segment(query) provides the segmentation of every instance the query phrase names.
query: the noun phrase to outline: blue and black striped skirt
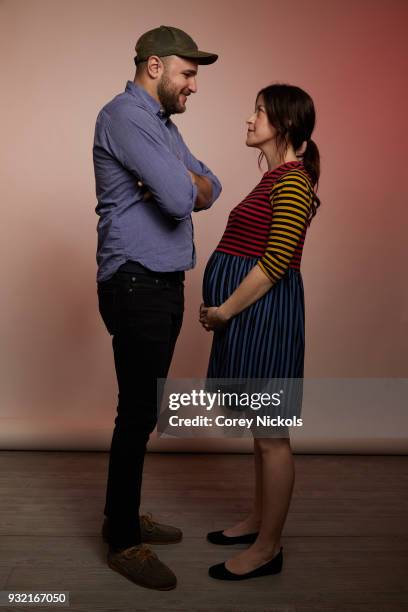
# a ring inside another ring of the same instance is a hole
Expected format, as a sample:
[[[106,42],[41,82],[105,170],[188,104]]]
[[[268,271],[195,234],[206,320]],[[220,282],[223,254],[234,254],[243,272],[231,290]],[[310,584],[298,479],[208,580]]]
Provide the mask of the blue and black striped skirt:
[[[305,325],[304,295],[302,277],[299,271],[289,268],[281,279],[260,299],[233,318],[225,329],[214,332],[207,378],[303,378],[304,369]],[[219,306],[230,296],[257,262],[259,258],[242,257],[215,251],[211,256],[206,267],[203,280],[203,301],[208,306]]]

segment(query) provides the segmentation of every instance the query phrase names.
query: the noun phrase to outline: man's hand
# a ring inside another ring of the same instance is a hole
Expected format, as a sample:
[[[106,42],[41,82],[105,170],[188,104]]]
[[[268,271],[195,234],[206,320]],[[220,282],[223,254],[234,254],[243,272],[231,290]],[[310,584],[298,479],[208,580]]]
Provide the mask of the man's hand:
[[[197,187],[198,190],[194,210],[198,210],[202,208],[206,208],[210,204],[212,197],[212,190],[213,188],[212,183],[209,179],[205,177],[188,170],[189,173],[193,182]]]
[[[153,195],[149,189],[144,185],[142,181],[138,180],[137,183],[138,187],[142,190],[143,196],[143,201],[147,201],[153,198]]]

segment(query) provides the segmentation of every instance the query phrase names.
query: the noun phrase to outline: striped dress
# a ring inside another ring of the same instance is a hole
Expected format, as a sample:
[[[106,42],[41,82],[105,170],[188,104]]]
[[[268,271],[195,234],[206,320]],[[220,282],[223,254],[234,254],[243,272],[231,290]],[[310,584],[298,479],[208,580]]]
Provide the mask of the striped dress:
[[[258,265],[274,284],[263,297],[231,319],[226,328],[214,332],[213,341],[207,374],[207,378],[302,378],[304,370],[305,322],[303,285],[300,268],[303,247],[307,226],[307,219],[313,199],[313,188],[310,178],[301,161],[284,163],[271,172],[266,172],[259,183],[242,202],[231,211],[225,231],[217,247],[211,256],[205,270],[203,282],[203,301],[208,306],[219,306],[230,296],[254,266]]]

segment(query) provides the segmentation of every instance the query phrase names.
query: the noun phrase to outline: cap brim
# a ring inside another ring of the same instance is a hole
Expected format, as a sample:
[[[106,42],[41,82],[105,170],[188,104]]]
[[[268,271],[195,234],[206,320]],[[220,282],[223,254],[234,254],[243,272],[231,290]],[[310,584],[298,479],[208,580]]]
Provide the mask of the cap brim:
[[[218,59],[218,55],[216,54],[200,51],[193,51],[187,54],[182,54],[176,53],[181,57],[188,59],[193,59],[191,60],[197,61],[198,64],[207,65],[214,63]]]

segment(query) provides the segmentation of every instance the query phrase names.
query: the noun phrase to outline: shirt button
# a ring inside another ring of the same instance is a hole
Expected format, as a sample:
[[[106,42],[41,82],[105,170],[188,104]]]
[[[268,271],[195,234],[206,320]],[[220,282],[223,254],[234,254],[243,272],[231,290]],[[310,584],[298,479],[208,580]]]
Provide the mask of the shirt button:
[[[136,278],[134,277],[131,278],[132,282],[135,282]]]
[[[129,293],[133,292],[133,289],[131,288],[129,288]]]

